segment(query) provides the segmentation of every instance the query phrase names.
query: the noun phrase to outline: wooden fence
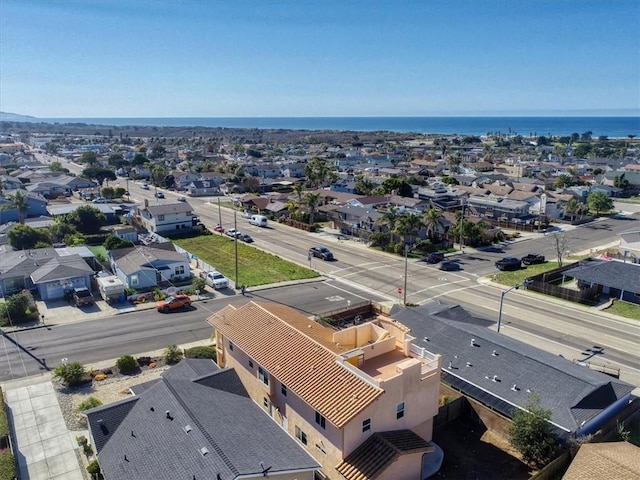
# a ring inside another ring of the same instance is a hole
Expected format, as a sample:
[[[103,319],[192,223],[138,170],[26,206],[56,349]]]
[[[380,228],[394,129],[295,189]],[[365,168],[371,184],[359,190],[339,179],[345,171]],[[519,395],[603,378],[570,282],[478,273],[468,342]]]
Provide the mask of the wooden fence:
[[[560,298],[577,303],[590,304],[594,302],[602,292],[602,285],[596,285],[583,289],[576,290],[568,289],[553,283],[563,278],[563,273],[568,270],[579,265],[574,263],[546,272],[527,278],[532,282],[526,287],[530,290]]]

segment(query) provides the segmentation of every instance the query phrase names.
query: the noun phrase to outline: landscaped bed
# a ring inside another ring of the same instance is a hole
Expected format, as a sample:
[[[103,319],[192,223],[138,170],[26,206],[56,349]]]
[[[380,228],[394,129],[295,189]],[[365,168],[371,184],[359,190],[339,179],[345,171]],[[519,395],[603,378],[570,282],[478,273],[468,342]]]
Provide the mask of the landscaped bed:
[[[250,286],[261,285],[286,281],[314,278],[320,276],[317,272],[282,259],[275,255],[263,251],[240,242],[238,242],[238,260],[239,284]],[[223,235],[203,235],[195,237],[179,239],[174,240],[174,243],[211,265],[231,280],[235,280],[235,242]]]

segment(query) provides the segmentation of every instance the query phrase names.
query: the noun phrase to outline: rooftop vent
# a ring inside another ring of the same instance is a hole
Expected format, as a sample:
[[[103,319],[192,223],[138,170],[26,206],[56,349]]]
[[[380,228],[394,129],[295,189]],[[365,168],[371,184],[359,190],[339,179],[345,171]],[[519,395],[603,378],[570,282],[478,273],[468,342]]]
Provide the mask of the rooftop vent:
[[[472,365],[470,362],[466,362],[466,366],[469,367],[473,366]]]
[[[517,384],[513,384],[513,386],[511,388],[512,391],[516,392],[520,390],[517,386]]]
[[[475,339],[472,338],[470,344],[470,346],[475,346]]]
[[[492,356],[498,356],[498,354],[496,350],[493,350],[492,352]]]
[[[423,337],[423,341],[428,342],[430,341],[428,337],[424,336],[426,337]]]
[[[187,432],[187,434],[192,431],[192,427],[188,424],[183,427],[183,428],[186,434]]]
[[[170,411],[168,410],[164,413],[166,414],[166,418],[170,420],[173,420],[173,416],[172,418]]]
[[[449,363],[448,368],[451,369],[452,369],[452,363],[450,360]]]
[[[201,449],[199,450],[202,455],[202,456],[206,456],[209,452],[209,450],[205,447],[201,447],[203,448],[199,448]]]
[[[498,378],[497,375],[493,375],[492,380],[494,382],[500,381],[499,380]]]

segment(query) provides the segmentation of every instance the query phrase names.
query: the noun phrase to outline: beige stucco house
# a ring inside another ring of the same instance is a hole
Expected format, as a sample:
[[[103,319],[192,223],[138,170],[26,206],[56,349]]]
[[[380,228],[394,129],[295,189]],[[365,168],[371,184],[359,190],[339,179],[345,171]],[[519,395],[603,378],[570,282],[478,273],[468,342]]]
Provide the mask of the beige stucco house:
[[[240,307],[229,305],[207,319],[215,330],[218,366],[234,368],[250,396],[284,429],[297,439],[320,464],[326,478],[354,480],[369,479],[420,479],[424,463],[436,448],[431,442],[434,416],[438,413],[439,386],[441,358],[416,346],[406,328],[390,319],[380,318],[374,322],[366,322],[341,330],[335,330],[311,320],[292,308],[277,304],[250,302]]]

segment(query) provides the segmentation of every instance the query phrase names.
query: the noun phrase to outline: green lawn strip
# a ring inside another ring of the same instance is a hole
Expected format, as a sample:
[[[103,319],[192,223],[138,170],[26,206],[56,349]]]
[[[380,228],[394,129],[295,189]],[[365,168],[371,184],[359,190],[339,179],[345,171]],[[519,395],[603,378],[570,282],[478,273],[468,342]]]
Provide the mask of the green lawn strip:
[[[263,251],[238,241],[238,268],[239,284],[253,286],[295,280],[314,278],[320,276],[317,272],[287,261],[275,255]],[[174,240],[176,244],[214,267],[230,279],[235,281],[235,245],[233,240],[223,235],[207,235],[203,236]]]
[[[2,389],[0,392],[0,400],[2,400],[2,406],[0,409],[0,438],[4,437],[9,435],[9,428],[7,414],[5,408],[4,398]]]
[[[527,278],[558,268],[558,262],[544,262],[546,263],[527,266],[528,267],[515,271],[503,271],[490,275],[491,280],[504,285],[511,286],[521,283]]]
[[[640,320],[640,305],[635,304],[628,302],[618,300],[614,300],[612,306],[606,309],[605,312],[617,315],[636,320]]]
[[[108,258],[108,252],[103,246],[99,245],[97,246],[87,246],[87,247],[96,257],[102,255],[105,259]]]
[[[16,474],[15,461],[10,449],[6,449],[0,452],[0,480],[12,480],[16,478]]]

